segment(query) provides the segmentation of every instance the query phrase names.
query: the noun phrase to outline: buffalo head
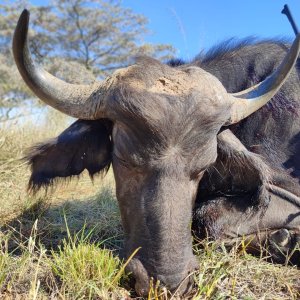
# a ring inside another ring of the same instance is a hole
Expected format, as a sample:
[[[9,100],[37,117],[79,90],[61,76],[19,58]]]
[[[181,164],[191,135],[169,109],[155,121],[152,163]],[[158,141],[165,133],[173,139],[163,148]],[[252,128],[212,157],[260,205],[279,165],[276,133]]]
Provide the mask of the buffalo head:
[[[152,58],[140,58],[131,66],[117,71],[104,81],[90,85],[79,85],[69,84],[56,78],[34,64],[31,58],[27,40],[29,12],[25,10],[20,18],[14,34],[13,49],[15,60],[23,79],[35,94],[46,103],[64,113],[82,120],[78,121],[59,137],[55,146],[40,147],[39,153],[32,156],[33,175],[39,174],[38,180],[32,177],[33,185],[45,180],[41,176],[50,178],[77,174],[94,163],[97,167],[92,173],[103,169],[111,160],[115,176],[117,195],[126,238],[125,249],[127,257],[140,246],[139,251],[128,267],[136,279],[136,289],[139,294],[147,294],[149,278],[153,277],[173,291],[179,287],[182,294],[189,287],[189,280],[182,281],[198,266],[192,251],[192,239],[190,229],[192,211],[199,183],[206,169],[217,160],[217,135],[222,126],[226,126],[239,121],[257,110],[273,97],[285,80],[294,64],[299,52],[299,35],[296,39],[285,59],[276,72],[258,85],[237,94],[229,94],[218,80],[214,76],[198,67],[186,65],[172,68]],[[87,158],[81,158],[80,164],[70,171],[70,163],[64,170],[63,165],[54,164],[50,167],[45,160],[61,150],[66,155],[69,138],[73,143],[71,152],[77,147],[82,150]],[[66,146],[59,148],[59,139],[64,140]],[[109,121],[110,126],[104,126],[101,120]],[[102,125],[96,127],[93,122]],[[40,155],[43,150],[45,155]]]

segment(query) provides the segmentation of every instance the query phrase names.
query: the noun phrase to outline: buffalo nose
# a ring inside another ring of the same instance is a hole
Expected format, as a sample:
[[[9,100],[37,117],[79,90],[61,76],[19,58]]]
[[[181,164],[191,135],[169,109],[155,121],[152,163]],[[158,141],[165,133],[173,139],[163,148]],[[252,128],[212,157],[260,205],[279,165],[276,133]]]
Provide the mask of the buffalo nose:
[[[193,287],[194,282],[192,273],[199,268],[199,263],[194,256],[189,263],[185,267],[182,273],[182,269],[175,274],[170,274],[164,275],[160,274],[156,276],[154,276],[154,280],[159,280],[160,284],[165,287],[170,291],[175,294],[181,296],[185,295],[191,291]],[[135,289],[136,293],[140,296],[147,296],[149,292],[150,287],[150,283],[151,277],[149,276],[147,271],[142,263],[138,258],[133,258],[130,262],[127,267],[127,271],[131,272],[135,279]]]

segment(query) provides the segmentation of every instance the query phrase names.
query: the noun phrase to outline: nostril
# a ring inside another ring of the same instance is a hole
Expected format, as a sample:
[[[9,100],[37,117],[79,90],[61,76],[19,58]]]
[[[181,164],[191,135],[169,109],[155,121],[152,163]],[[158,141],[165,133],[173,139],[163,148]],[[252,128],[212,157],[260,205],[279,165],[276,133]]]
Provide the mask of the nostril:
[[[149,290],[150,277],[149,277],[148,273],[139,259],[135,258],[133,258],[129,263],[127,267],[126,266],[126,271],[132,274],[135,279],[135,289],[136,293],[140,296],[145,296],[148,294]]]

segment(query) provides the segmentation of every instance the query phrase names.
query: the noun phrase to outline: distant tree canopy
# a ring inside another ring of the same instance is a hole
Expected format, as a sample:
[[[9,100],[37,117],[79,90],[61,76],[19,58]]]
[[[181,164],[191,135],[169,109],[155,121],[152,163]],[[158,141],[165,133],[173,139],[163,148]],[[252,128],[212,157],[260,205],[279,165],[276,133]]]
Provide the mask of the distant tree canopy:
[[[46,6],[35,6],[26,1],[16,1],[8,1],[0,5],[0,108],[14,106],[22,99],[30,98],[32,95],[21,79],[13,60],[11,47],[13,32],[22,9],[26,7],[31,11],[30,30],[30,48],[37,62],[43,65],[51,73],[71,83],[89,83],[97,79],[101,79],[116,69],[128,65],[131,58],[139,54],[149,55],[162,60],[170,59],[175,50],[168,44],[151,45],[143,42],[143,37],[149,33],[147,29],[147,19],[143,16],[135,13],[130,9],[122,7],[120,0],[54,0]]]

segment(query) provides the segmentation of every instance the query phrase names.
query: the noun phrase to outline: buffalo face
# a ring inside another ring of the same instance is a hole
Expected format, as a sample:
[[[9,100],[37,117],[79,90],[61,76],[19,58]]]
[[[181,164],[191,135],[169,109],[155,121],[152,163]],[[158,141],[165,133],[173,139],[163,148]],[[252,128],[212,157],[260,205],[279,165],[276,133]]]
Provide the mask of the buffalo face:
[[[176,289],[180,284],[195,268],[197,264],[192,252],[191,216],[199,182],[206,168],[215,162],[217,155],[217,145],[216,136],[222,125],[228,118],[229,104],[216,100],[223,86],[219,86],[212,94],[212,89],[206,92],[205,87],[214,79],[208,74],[203,75],[203,82],[192,85],[188,82],[193,82],[193,77],[206,72],[196,68],[189,68],[179,71],[166,67],[155,61],[151,63],[152,78],[143,81],[149,82],[149,87],[140,85],[139,78],[149,61],[141,61],[127,73],[118,79],[112,98],[126,104],[114,109],[119,118],[114,124],[112,133],[113,147],[113,167],[116,181],[117,195],[126,237],[125,248],[127,257],[136,249],[140,249],[128,269],[137,277],[136,290],[141,294],[147,293],[147,286],[152,276],[172,290]],[[181,93],[173,93],[177,85],[187,85]],[[181,286],[181,290],[185,289],[189,282],[188,278]],[[177,79],[173,85],[172,77]]]

